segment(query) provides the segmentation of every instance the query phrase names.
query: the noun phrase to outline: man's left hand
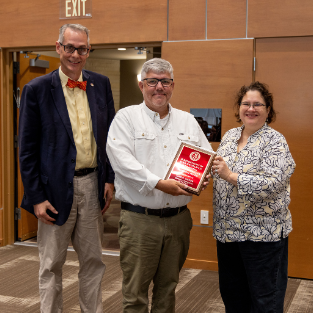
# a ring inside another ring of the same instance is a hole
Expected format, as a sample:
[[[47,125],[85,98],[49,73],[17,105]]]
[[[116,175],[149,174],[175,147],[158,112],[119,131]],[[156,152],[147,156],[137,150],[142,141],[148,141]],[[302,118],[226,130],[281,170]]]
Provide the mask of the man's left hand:
[[[114,184],[112,183],[105,183],[104,194],[104,199],[106,200],[105,205],[101,212],[102,212],[102,216],[104,214],[109,207],[113,197],[114,188]]]

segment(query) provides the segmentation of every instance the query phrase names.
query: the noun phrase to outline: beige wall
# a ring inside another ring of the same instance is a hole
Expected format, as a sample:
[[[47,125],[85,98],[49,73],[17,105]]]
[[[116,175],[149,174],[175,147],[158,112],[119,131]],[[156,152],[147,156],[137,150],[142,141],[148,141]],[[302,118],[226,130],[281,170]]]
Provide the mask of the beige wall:
[[[121,60],[121,71],[120,84],[121,88],[120,109],[127,106],[141,103],[143,100],[142,94],[138,86],[137,74],[139,74],[141,70],[143,64],[146,60]]]
[[[111,85],[114,102],[115,110],[118,110],[120,106],[120,60],[100,59],[92,58],[88,58],[86,62],[85,69],[88,70],[93,71],[106,76],[109,77]]]
[[[140,71],[143,64],[146,60],[118,60],[102,59],[88,58],[86,64],[85,69],[88,70],[93,71],[106,76],[110,79],[114,102],[116,112],[121,108],[134,104],[138,104],[142,102],[142,94],[138,86],[137,75]]]

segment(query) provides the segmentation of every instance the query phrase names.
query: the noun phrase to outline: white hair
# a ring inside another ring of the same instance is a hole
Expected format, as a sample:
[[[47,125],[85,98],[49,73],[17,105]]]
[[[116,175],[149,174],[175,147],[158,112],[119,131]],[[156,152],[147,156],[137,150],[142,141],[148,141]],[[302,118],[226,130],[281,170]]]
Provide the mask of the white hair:
[[[171,78],[173,79],[174,77],[173,72],[173,68],[171,64],[167,61],[163,59],[159,58],[154,58],[149,60],[144,63],[141,72],[141,79],[143,79],[145,78],[147,73],[150,71],[154,72],[158,74],[163,73],[169,73]]]
[[[65,24],[60,28],[59,33],[59,37],[58,42],[62,43],[63,45],[64,38],[64,34],[67,28],[69,28],[75,31],[78,31],[86,33],[87,37],[87,43],[89,47],[89,29],[88,29],[84,26],[80,24]]]

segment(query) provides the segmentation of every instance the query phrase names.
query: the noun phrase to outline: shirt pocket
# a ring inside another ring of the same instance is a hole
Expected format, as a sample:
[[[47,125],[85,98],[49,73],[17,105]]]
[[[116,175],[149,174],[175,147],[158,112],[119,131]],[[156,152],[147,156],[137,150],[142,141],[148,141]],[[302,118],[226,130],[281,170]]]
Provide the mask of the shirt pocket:
[[[184,142],[189,143],[193,145],[197,145],[199,142],[199,137],[197,135],[185,134],[180,134],[177,136],[179,140]]]
[[[139,162],[147,167],[148,167],[153,164],[155,160],[154,156],[157,151],[156,146],[157,144],[156,135],[150,132],[142,131],[136,131],[135,134],[135,148],[136,158]]]

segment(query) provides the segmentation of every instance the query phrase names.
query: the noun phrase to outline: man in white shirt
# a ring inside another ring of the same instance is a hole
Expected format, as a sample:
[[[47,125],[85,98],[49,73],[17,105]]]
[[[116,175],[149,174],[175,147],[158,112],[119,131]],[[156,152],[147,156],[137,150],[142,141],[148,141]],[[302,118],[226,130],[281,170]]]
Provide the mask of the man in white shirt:
[[[115,174],[116,198],[122,201],[122,207],[119,226],[120,252],[120,260],[123,273],[123,313],[148,313],[148,290],[151,280],[154,284],[151,312],[166,313],[175,312],[175,291],[179,278],[179,273],[188,255],[190,231],[192,227],[192,219],[186,204],[191,201],[192,195],[185,190],[186,186],[174,180],[163,180],[169,168],[180,143],[184,141],[212,150],[210,145],[197,122],[191,114],[173,108],[169,103],[174,88],[173,75],[173,68],[169,62],[159,58],[150,60],[144,63],[141,73],[141,80],[138,85],[143,94],[144,102],[139,105],[126,107],[118,112],[110,127],[107,145],[107,152]]]

